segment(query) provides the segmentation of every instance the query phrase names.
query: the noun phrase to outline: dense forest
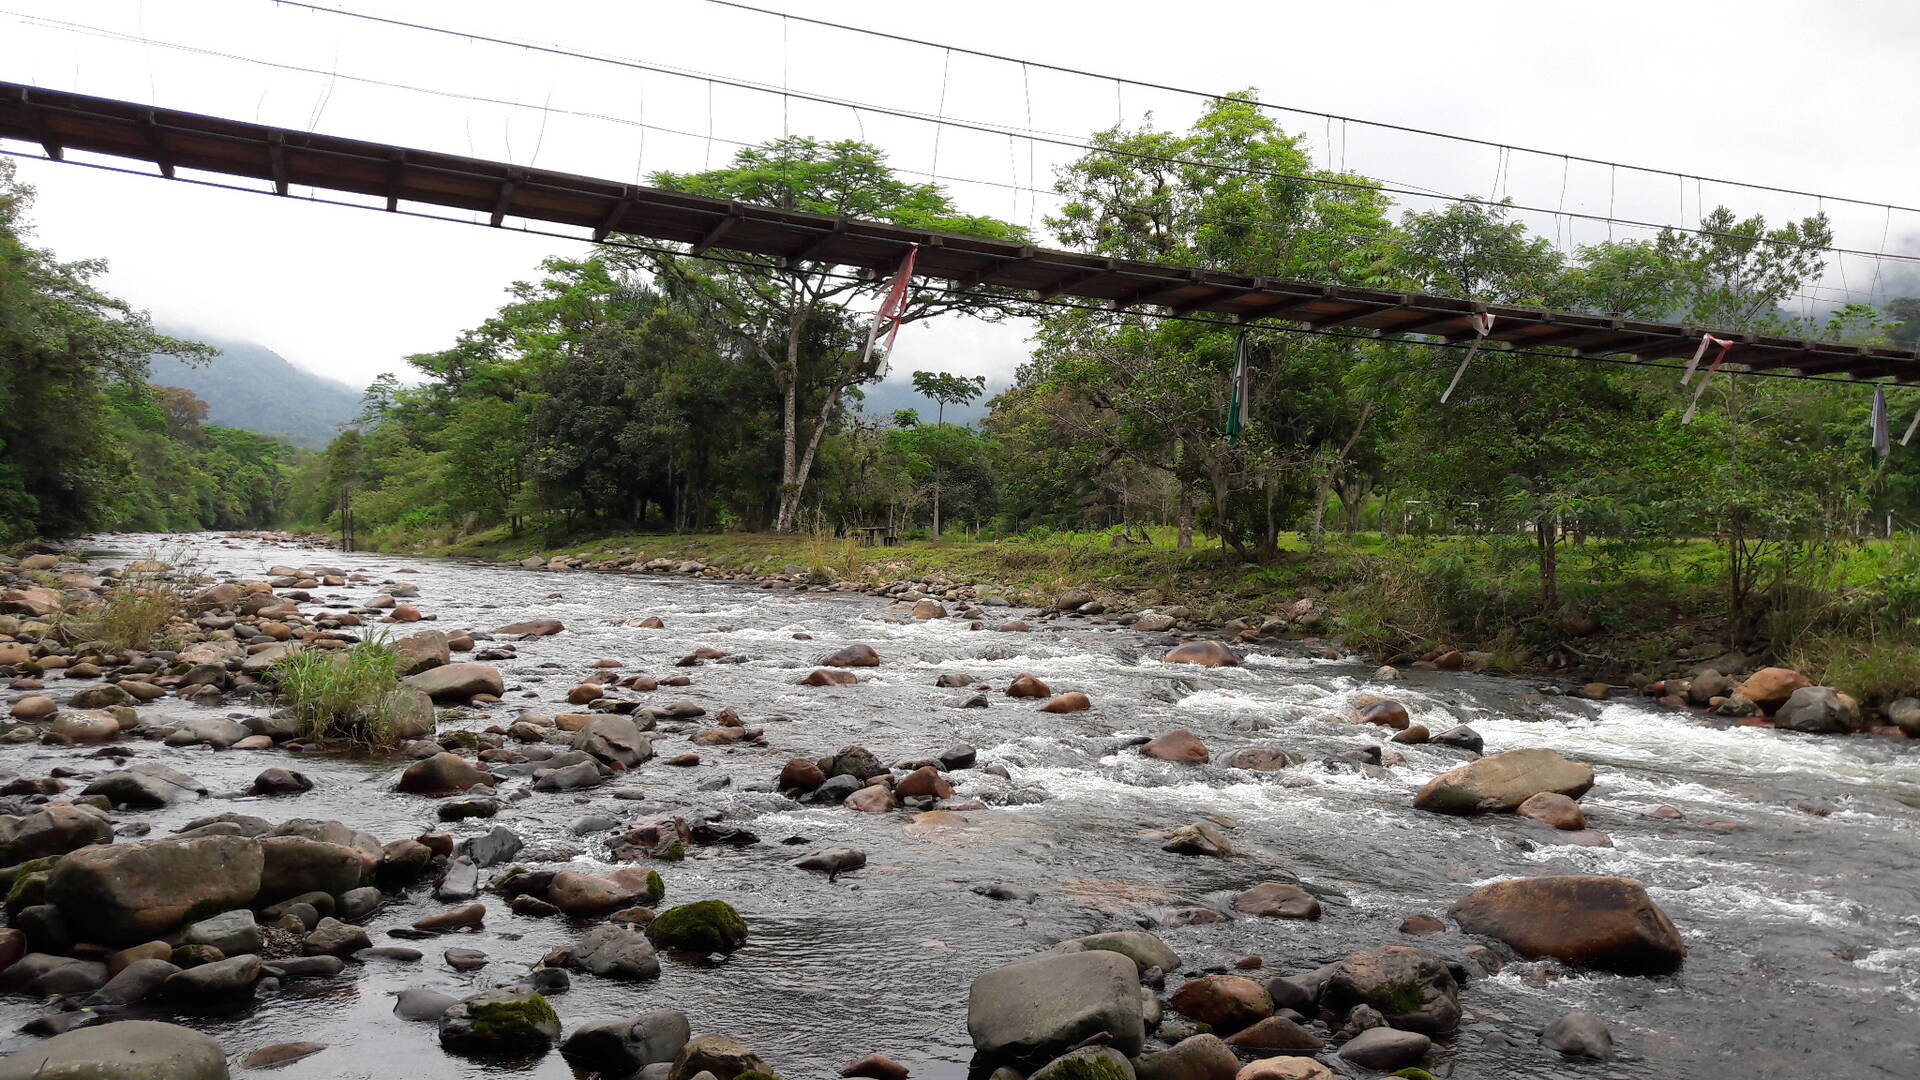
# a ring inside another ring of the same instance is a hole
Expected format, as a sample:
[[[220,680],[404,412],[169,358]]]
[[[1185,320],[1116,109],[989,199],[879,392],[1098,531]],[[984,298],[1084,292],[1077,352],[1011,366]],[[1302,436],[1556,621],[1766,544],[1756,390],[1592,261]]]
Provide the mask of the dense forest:
[[[289,485],[291,449],[275,439],[242,430],[206,425],[207,405],[187,390],[147,382],[149,356],[163,352],[193,364],[211,358],[211,347],[155,333],[146,315],[101,292],[93,283],[105,268],[101,261],[61,262],[27,242],[32,190],[16,181],[13,162],[0,159],[0,545],[97,529],[182,530],[265,526],[279,519]]]

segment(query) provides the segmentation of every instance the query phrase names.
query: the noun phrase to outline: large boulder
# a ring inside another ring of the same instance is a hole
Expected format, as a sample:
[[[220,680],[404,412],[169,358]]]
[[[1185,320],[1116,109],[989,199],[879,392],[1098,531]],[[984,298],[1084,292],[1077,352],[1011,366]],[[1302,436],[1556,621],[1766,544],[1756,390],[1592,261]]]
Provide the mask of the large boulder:
[[[0,1064],[0,1080],[227,1080],[230,1074],[223,1048],[212,1037],[179,1025],[135,1019],[76,1029],[15,1052]]]
[[[1324,1002],[1341,1014],[1362,1003],[1380,1012],[1392,1028],[1440,1035],[1455,1030],[1460,1019],[1459,988],[1446,962],[1434,954],[1406,946],[1388,946],[1348,956],[1338,964],[1324,990]]]
[[[649,1065],[671,1064],[690,1041],[691,1034],[687,1016],[678,1010],[660,1008],[629,1019],[589,1021],[570,1034],[561,1046],[561,1053],[569,1063],[586,1070],[613,1076],[628,1076]]]
[[[1180,957],[1156,935],[1142,931],[1114,931],[1087,935],[1061,942],[1053,951],[1062,953],[1101,950],[1119,953],[1132,959],[1141,972],[1156,966],[1164,972],[1171,972],[1180,968]]]
[[[1804,686],[1794,691],[1778,709],[1775,717],[1777,726],[1796,731],[1810,733],[1845,733],[1859,728],[1862,723],[1862,711],[1856,700],[1832,687]]]
[[[337,895],[366,884],[379,866],[381,855],[353,846],[296,835],[278,835],[260,838],[263,861],[259,902],[267,905],[315,891]]]
[[[491,773],[455,754],[443,751],[432,756],[412,763],[404,770],[398,784],[398,791],[434,795],[466,790],[481,785],[491,786],[496,782]]]
[[[558,633],[566,629],[561,621],[552,619],[535,619],[503,625],[494,629],[493,634],[503,637],[532,637],[549,636]]]
[[[434,702],[460,702],[481,694],[487,694],[497,697],[504,693],[504,685],[500,672],[492,665],[474,662],[460,662],[440,665],[406,677],[405,683],[426,693]]]
[[[1676,928],[1639,882],[1617,877],[1574,875],[1519,879],[1497,882],[1471,891],[1450,910],[1463,931],[1499,939],[1528,959],[1553,957],[1570,965],[1632,974],[1668,972],[1681,965],[1687,950]]]
[[[1185,729],[1175,729],[1152,739],[1142,746],[1141,752],[1145,756],[1171,762],[1192,763],[1206,763],[1210,761],[1210,754],[1207,747],[1197,736]]]
[[[1166,1050],[1141,1056],[1134,1063],[1137,1080],[1233,1080],[1240,1068],[1240,1063],[1232,1048],[1214,1034],[1203,1034],[1187,1037]]]
[[[769,1075],[772,1071],[765,1061],[747,1047],[726,1036],[709,1034],[690,1038],[675,1058],[666,1080],[693,1080],[702,1075],[710,1075],[716,1080],[733,1080],[745,1073]]]
[[[986,1060],[1019,1062],[1035,1067],[1092,1037],[1106,1035],[1111,1046],[1130,1056],[1139,1054],[1144,1041],[1143,1003],[1137,964],[1125,955],[1101,949],[1082,952],[1044,955],[987,971],[973,980],[969,996],[967,1028],[977,1051]]]
[[[881,662],[878,653],[869,645],[857,643],[847,646],[821,659],[820,664],[827,667],[867,667],[876,666]]]
[[[1432,812],[1462,815],[1514,811],[1530,797],[1545,790],[1577,799],[1591,788],[1595,779],[1592,767],[1567,760],[1551,749],[1531,748],[1490,755],[1433,778],[1416,796],[1415,807]]]
[[[443,1047],[452,1052],[488,1056],[524,1056],[546,1051],[560,1036],[560,1023],[554,1010],[541,994],[522,988],[501,988],[469,997],[452,1005],[441,1015],[438,1034]]]
[[[1756,671],[1734,689],[1734,694],[1752,702],[1770,716],[1788,701],[1795,691],[1811,685],[1806,677],[1793,669],[1778,667],[1765,667]]]
[[[396,673],[403,677],[409,676],[450,663],[451,653],[448,637],[443,631],[429,630],[414,633],[390,643],[396,657]]]
[[[654,756],[652,742],[629,716],[615,714],[598,714],[577,732],[572,743],[572,749],[586,752],[601,761],[624,768],[633,768]]]
[[[63,854],[88,845],[111,843],[112,827],[109,815],[90,805],[52,803],[24,815],[0,815],[0,866],[9,866],[30,860]]]
[[[83,789],[82,795],[102,795],[115,806],[136,809],[156,809],[184,800],[194,799],[207,793],[207,788],[191,776],[155,762],[138,762],[121,771],[101,776]]]
[[[721,900],[705,900],[668,909],[660,913],[647,927],[646,935],[659,947],[701,953],[730,952],[744,944],[749,934],[748,925],[732,906]]]
[[[242,836],[206,835],[193,837],[84,848],[62,857],[48,880],[48,901],[59,908],[74,939],[106,945],[132,945],[160,937],[184,923],[250,905],[261,888],[264,859],[260,841]]]

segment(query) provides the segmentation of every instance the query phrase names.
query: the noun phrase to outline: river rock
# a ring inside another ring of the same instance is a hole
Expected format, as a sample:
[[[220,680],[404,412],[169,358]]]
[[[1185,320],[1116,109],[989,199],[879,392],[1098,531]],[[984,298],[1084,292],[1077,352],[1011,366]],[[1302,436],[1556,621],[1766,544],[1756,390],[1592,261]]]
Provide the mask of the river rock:
[[[241,1055],[234,1060],[234,1065],[243,1069],[270,1069],[304,1059],[327,1049],[327,1044],[308,1041],[295,1041],[258,1047]]]
[[[440,665],[406,677],[404,683],[427,694],[435,702],[461,702],[480,694],[487,694],[497,697],[504,693],[504,684],[498,668],[488,664],[473,662],[460,662]]]
[[[584,760],[556,768],[539,770],[532,786],[534,790],[544,792],[560,792],[582,790],[597,787],[607,782],[607,777],[595,761]]]
[[[249,906],[260,890],[264,862],[260,841],[240,836],[201,836],[84,848],[62,857],[48,879],[48,898],[61,912],[71,933],[79,940],[109,945],[128,945],[144,942],[167,933],[191,916]]]
[[[646,935],[655,944],[662,948],[702,953],[731,952],[745,943],[749,934],[748,924],[732,906],[723,901],[710,899],[670,908],[660,913],[647,927]]]
[[[324,955],[345,956],[371,946],[370,938],[362,927],[330,917],[324,917],[302,941],[302,954],[309,956]]]
[[[395,653],[396,663],[396,674],[404,678],[430,669],[448,664],[452,658],[448,635],[438,630],[428,630],[414,633],[391,642],[390,646]]]
[[[1752,702],[1767,714],[1772,715],[1786,703],[1795,691],[1811,685],[1807,678],[1796,670],[1780,667],[1765,667],[1754,672],[1735,689],[1734,693]]]
[[[1170,1004],[1177,1011],[1193,1020],[1207,1024],[1217,1031],[1232,1034],[1271,1015],[1274,1008],[1267,991],[1260,983],[1240,976],[1211,975],[1189,980],[1171,996]]]
[[[1465,725],[1461,725],[1432,736],[1430,740],[1431,745],[1444,746],[1480,754],[1484,749],[1484,740],[1474,729]]]
[[[880,664],[880,657],[870,645],[856,643],[847,646],[821,659],[818,663],[826,667],[872,667]]]
[[[125,966],[87,1000],[88,1005],[131,1005],[147,999],[160,991],[169,977],[183,969],[165,959],[148,957],[135,960]]]
[[[259,842],[263,858],[263,868],[260,883],[260,903],[273,903],[314,892],[337,895],[364,885],[379,867],[381,855],[360,848],[299,835],[275,835],[261,838]]]
[[[1232,1035],[1226,1040],[1229,1045],[1237,1049],[1259,1052],[1266,1051],[1299,1052],[1320,1050],[1325,1046],[1325,1042],[1311,1031],[1292,1020],[1277,1014],[1259,1020]]]
[[[1898,699],[1888,705],[1886,709],[1887,717],[1891,724],[1911,737],[1920,737],[1920,699],[1907,697]]]
[[[1639,882],[1617,877],[1570,875],[1501,881],[1478,888],[1457,902],[1450,912],[1463,931],[1499,939],[1530,960],[1549,956],[1571,965],[1632,974],[1669,972],[1679,966],[1688,951],[1676,928]]]
[[[883,1054],[871,1053],[854,1060],[841,1068],[838,1074],[844,1078],[863,1078],[867,1080],[903,1080],[911,1074],[908,1067]]]
[[[0,1065],[0,1078],[8,1080],[226,1080],[230,1076],[224,1051],[214,1038],[180,1025],[137,1020],[115,1022],[74,1030],[20,1050]]]
[[[397,992],[393,1013],[405,1021],[438,1021],[457,1000],[449,995],[430,989],[405,989]]]
[[[1580,831],[1586,827],[1584,815],[1578,804],[1566,796],[1553,792],[1543,791],[1529,797],[1516,808],[1516,815],[1538,821],[1558,830]]]
[[[601,977],[625,981],[639,981],[659,977],[660,964],[653,946],[646,935],[619,925],[608,924],[597,927],[582,936],[571,951],[571,962],[576,969]]]
[[[1206,763],[1210,761],[1210,754],[1205,744],[1196,736],[1186,729],[1175,729],[1152,739],[1142,746],[1141,752],[1145,756],[1165,761],[1189,763]]]
[[[1090,698],[1083,692],[1071,691],[1057,695],[1040,706],[1039,711],[1049,713],[1066,713],[1082,711],[1092,708]]]
[[[1318,920],[1321,916],[1323,908],[1317,898],[1296,884],[1267,882],[1255,886],[1235,896],[1232,901],[1233,909],[1249,915],[1278,918]]]
[[[1161,657],[1162,662],[1194,664],[1206,667],[1238,666],[1242,661],[1240,656],[1221,642],[1208,639],[1184,643],[1173,648]]]
[[[641,873],[630,868],[607,875],[593,875],[571,870],[563,870],[555,874],[546,891],[546,900],[567,915],[584,918],[602,916],[637,903],[650,904],[658,901],[663,891],[656,872]]]
[[[1387,1027],[1375,1027],[1362,1032],[1340,1048],[1338,1056],[1364,1068],[1385,1072],[1415,1063],[1424,1058],[1431,1048],[1431,1039],[1424,1034]]]
[[[1356,702],[1352,714],[1357,721],[1400,730],[1408,729],[1410,722],[1409,712],[1404,704],[1396,700],[1384,698],[1369,698]]]
[[[1166,1050],[1141,1056],[1133,1062],[1137,1080],[1233,1080],[1241,1065],[1231,1047],[1218,1037],[1210,1034],[1188,1036]]]
[[[1090,1046],[1076,1049],[1049,1062],[1030,1074],[1028,1080],[1086,1080],[1091,1077],[1106,1080],[1136,1080],[1131,1060],[1109,1046]]]
[[[561,621],[552,619],[536,619],[512,623],[495,628],[491,633],[501,637],[533,637],[548,636],[562,632],[565,628]]]
[[[0,993],[17,993],[40,997],[58,994],[79,997],[98,990],[109,981],[105,963],[40,952],[30,952],[0,971]]]
[[[164,985],[165,992],[174,999],[191,1003],[251,996],[261,973],[261,963],[258,955],[244,954],[194,966],[171,975]]]
[[[262,943],[262,933],[251,910],[237,909],[190,925],[180,934],[182,944],[197,944],[213,946],[229,957],[258,952]]]
[[[1532,748],[1491,755],[1437,776],[1419,792],[1414,803],[1417,809],[1449,814],[1471,814],[1513,811],[1533,795],[1546,791],[1577,799],[1592,787],[1595,778],[1591,766],[1569,761],[1551,749]]]
[[[1174,971],[1181,965],[1180,957],[1156,935],[1142,931],[1115,931],[1088,935],[1063,941],[1054,948],[1055,953],[1068,953],[1088,951],[1110,951],[1126,956],[1143,972],[1156,967],[1164,971]]]
[[[933,766],[924,766],[913,771],[899,781],[894,788],[894,795],[902,799],[925,797],[943,799],[953,797],[953,787]]]
[[[1338,1013],[1362,1004],[1378,1010],[1394,1028],[1440,1035],[1454,1030],[1460,1017],[1458,986],[1445,960],[1423,950],[1404,946],[1388,946],[1348,956],[1336,966],[1323,991],[1323,1001]]]
[[[259,773],[245,793],[264,796],[302,793],[311,790],[314,786],[312,780],[304,774],[297,771],[273,766]]]
[[[453,753],[443,751],[407,766],[399,779],[398,790],[418,794],[441,794],[466,790],[479,785],[493,785],[496,779],[485,770]]]
[[[691,1038],[675,1058],[666,1080],[695,1080],[702,1075],[710,1075],[716,1080],[734,1080],[745,1072],[771,1076],[771,1069],[757,1054],[738,1042],[725,1036],[708,1034]]]
[[[1113,1048],[1131,1056],[1139,1053],[1144,1041],[1143,1005],[1139,987],[1139,969],[1133,960],[1116,952],[1096,950],[1073,953],[1043,955],[984,972],[973,981],[969,995],[967,1028],[978,1053],[988,1061],[1041,1063],[1094,1036],[1107,1035]]]
[[[604,714],[593,717],[574,737],[572,749],[583,751],[608,764],[624,768],[634,768],[654,756],[652,742],[629,716],[614,714]]]
[[[827,778],[844,775],[851,776],[858,781],[864,782],[874,777],[884,775],[889,771],[872,753],[862,746],[852,745],[843,747],[833,756],[820,762],[821,769]]]
[[[575,1066],[611,1076],[627,1076],[647,1066],[672,1063],[690,1041],[691,1033],[686,1015],[678,1010],[662,1009],[648,1012],[630,1019],[611,1019],[586,1022],[569,1035],[561,1046],[561,1054]]]
[[[1791,730],[1808,733],[1845,733],[1862,727],[1862,714],[1858,701],[1832,687],[1804,686],[1795,690],[1778,709],[1775,718],[1777,726]]]
[[[783,767],[777,782],[778,789],[784,791],[810,792],[820,787],[827,779],[826,774],[818,764],[807,758],[793,758]]]
[[[452,1004],[439,1019],[439,1038],[444,1048],[456,1053],[491,1056],[525,1056],[547,1050],[561,1035],[560,1023],[550,1004],[537,992],[504,987],[473,996]]]
[[[1236,854],[1233,846],[1216,827],[1207,823],[1201,822],[1175,828],[1161,849],[1173,853],[1226,858]]]
[[[1557,1019],[1544,1030],[1540,1040],[1543,1045],[1566,1056],[1603,1061],[1613,1057],[1613,1042],[1610,1030],[1604,1021],[1588,1013],[1576,1010]]]
[[[1042,698],[1051,696],[1052,691],[1046,684],[1033,675],[1023,673],[1012,680],[1006,692],[1006,696],[1020,698]]]
[[[200,782],[182,772],[154,762],[138,762],[123,770],[102,776],[83,789],[82,794],[104,796],[115,806],[136,809],[156,809],[206,794],[207,790]]]
[[[112,821],[106,813],[91,805],[63,803],[50,803],[29,813],[18,815],[0,815],[0,866],[9,866],[30,860],[63,854],[89,845],[112,843]]]
[[[1236,751],[1223,763],[1226,767],[1254,771],[1281,771],[1293,763],[1285,752],[1270,747],[1247,747]]]

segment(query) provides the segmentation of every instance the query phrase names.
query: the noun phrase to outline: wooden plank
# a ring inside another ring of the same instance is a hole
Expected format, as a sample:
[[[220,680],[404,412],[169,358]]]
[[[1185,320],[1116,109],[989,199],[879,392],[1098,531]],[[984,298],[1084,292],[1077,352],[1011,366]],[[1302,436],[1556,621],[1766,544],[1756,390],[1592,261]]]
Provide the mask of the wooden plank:
[[[729,203],[726,215],[705,232],[699,241],[690,246],[689,255],[700,256],[713,247],[745,220],[744,210],[738,203]]]
[[[623,197],[615,201],[600,225],[594,230],[593,238],[596,243],[603,242],[633,208],[633,199]]]

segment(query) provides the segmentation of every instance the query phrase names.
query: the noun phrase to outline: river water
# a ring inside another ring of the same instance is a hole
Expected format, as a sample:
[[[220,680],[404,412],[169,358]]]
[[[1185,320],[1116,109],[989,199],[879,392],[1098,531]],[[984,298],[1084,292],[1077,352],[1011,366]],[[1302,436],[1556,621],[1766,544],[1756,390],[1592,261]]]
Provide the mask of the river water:
[[[200,535],[183,544],[217,576],[261,578],[269,565],[332,564],[372,580],[317,592],[305,609],[362,602],[389,580],[418,584],[426,628],[479,630],[536,616],[564,620],[565,633],[519,644],[504,702],[442,723],[476,730],[526,711],[565,712],[564,695],[603,657],[658,676],[698,646],[748,659],[684,669],[694,684],[643,695],[650,705],[685,698],[765,726],[765,746],[689,747],[693,725],[668,724],[655,761],[589,793],[532,794],[491,821],[451,826],[461,836],[504,823],[534,845],[571,844],[577,869],[602,868],[600,837],[572,837],[567,826],[586,813],[716,815],[759,836],[757,845],[695,847],[686,862],[662,866],[670,903],[722,897],[750,921],[751,942],[717,966],[666,958],[658,981],[630,985],[581,976],[553,1002],[566,1026],[668,1006],[688,1012],[695,1030],[737,1037],[790,1078],[830,1076],[855,1056],[881,1050],[926,1078],[962,1078],[969,1067],[966,991],[975,974],[1074,935],[1139,926],[1267,880],[1300,880],[1324,899],[1321,921],[1250,920],[1158,930],[1194,975],[1258,954],[1264,976],[1299,973],[1357,950],[1403,941],[1456,956],[1470,941],[1454,933],[1409,940],[1396,930],[1409,913],[1440,914],[1470,887],[1500,878],[1561,873],[1621,874],[1644,881],[1692,950],[1678,974],[1655,978],[1582,975],[1524,962],[1464,988],[1462,1031],[1437,1071],[1461,1077],[1914,1077],[1920,1054],[1920,746],[1876,737],[1822,737],[1724,725],[1634,701],[1592,702],[1558,696],[1524,680],[1429,672],[1377,684],[1369,662],[1312,660],[1285,646],[1254,648],[1238,669],[1163,665],[1142,634],[1081,619],[1041,622],[1028,634],[973,631],[964,620],[913,621],[878,598],[643,575],[556,573]],[[331,1048],[277,1071],[286,1078],[569,1076],[558,1053],[505,1067],[444,1055],[430,1026],[393,1017],[389,992],[422,985],[459,995],[507,981],[580,931],[561,920],[515,917],[494,897],[484,931],[426,944],[422,963],[372,962],[330,981],[295,984],[236,1011],[156,1014],[213,1032],[231,1052],[300,1038]],[[1493,751],[1545,745],[1595,767],[1599,779],[1582,806],[1613,847],[1561,847],[1512,818],[1450,818],[1411,809],[1418,786],[1464,759],[1443,747],[1396,747],[1406,762],[1382,771],[1322,760],[1379,742],[1384,732],[1339,719],[1353,696],[1391,694],[1434,732],[1469,722]],[[186,819],[230,809],[270,818],[336,818],[389,840],[439,828],[432,800],[394,793],[397,762],[136,744],[142,756],[195,774],[215,796],[135,817],[161,835]],[[797,803],[763,790],[787,759],[861,743],[886,762],[932,755],[959,741],[973,744],[1012,781],[975,769],[955,773],[959,797],[990,804],[948,827]],[[1129,743],[1180,726],[1199,734],[1219,762],[1241,746],[1273,746],[1306,763],[1273,774],[1145,760]],[[1574,1007],[1612,1023],[1620,1056],[1605,1065],[1574,1065],[1537,1046],[1537,1029]],[[852,688],[795,685],[820,656],[852,641],[874,645],[884,660]],[[1225,823],[1244,857],[1220,860],[1165,854],[1159,832],[1205,817]],[[1054,716],[997,692],[1022,671],[1093,698],[1092,711]],[[0,748],[0,763],[26,776],[60,765],[100,772],[89,750],[31,745]],[[869,866],[831,882],[788,865],[799,852],[826,846],[863,848]],[[261,768],[298,767],[317,784],[300,796],[233,798]],[[395,900],[368,922],[374,940],[439,907],[423,887]],[[994,687],[988,709],[961,709],[934,678],[961,670]],[[179,537],[97,538],[123,557],[183,545]],[[438,959],[446,944],[483,949],[489,967],[457,974]],[[991,900],[969,889],[994,882],[1036,890],[1033,903]],[[0,1003],[0,1024],[10,1033],[39,1009],[15,997]],[[184,716],[199,708],[168,698],[141,711]],[[697,768],[665,767],[664,757],[698,749]],[[644,615],[664,619],[665,631],[623,625]],[[1647,816],[1661,804],[1679,808],[1682,821]],[[32,1040],[6,1033],[0,1050]]]

